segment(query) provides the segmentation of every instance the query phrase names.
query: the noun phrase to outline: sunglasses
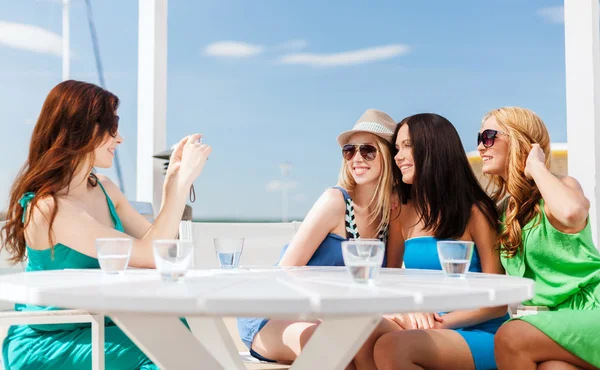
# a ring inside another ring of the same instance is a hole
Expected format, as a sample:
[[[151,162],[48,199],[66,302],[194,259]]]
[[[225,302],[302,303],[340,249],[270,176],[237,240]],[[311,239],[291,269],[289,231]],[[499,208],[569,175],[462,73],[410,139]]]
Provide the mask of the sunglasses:
[[[356,155],[357,148],[362,158],[367,161],[372,161],[376,158],[377,154],[377,149],[374,145],[368,144],[345,144],[342,148],[342,152],[344,159],[348,161],[352,159]]]
[[[489,148],[493,146],[495,142],[496,137],[499,135],[509,135],[506,133],[501,131],[489,129],[487,129],[482,132],[478,133],[477,140],[477,144],[478,146],[481,142],[485,148]]]

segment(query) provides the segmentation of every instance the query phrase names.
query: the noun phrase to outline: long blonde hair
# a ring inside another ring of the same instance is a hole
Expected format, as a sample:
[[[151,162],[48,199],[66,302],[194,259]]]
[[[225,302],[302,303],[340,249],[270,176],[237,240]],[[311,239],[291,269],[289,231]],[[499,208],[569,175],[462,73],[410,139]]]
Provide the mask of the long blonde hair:
[[[493,186],[492,199],[496,202],[502,200],[506,194],[510,195],[505,206],[505,218],[503,222],[503,229],[500,233],[498,244],[502,252],[508,257],[513,257],[522,250],[522,228],[533,219],[540,216],[542,211],[540,207],[541,194],[534,181],[524,175],[526,161],[533,143],[539,144],[545,155],[545,166],[550,169],[550,136],[544,123],[535,113],[527,109],[516,107],[503,107],[489,112],[483,117],[482,124],[491,117],[495,118],[498,123],[508,135],[509,141],[506,166],[506,180],[498,175],[489,175],[491,179],[489,186]]]
[[[369,224],[375,223],[381,215],[381,219],[378,226],[378,234],[386,228],[390,221],[390,215],[392,196],[394,185],[393,167],[391,151],[391,144],[374,134],[376,138],[375,145],[378,151],[378,155],[382,160],[382,172],[378,179],[377,185],[367,208],[371,208],[374,205],[373,211],[369,214]],[[345,159],[342,159],[342,164],[338,179],[338,185],[350,192],[356,188],[356,184]]]

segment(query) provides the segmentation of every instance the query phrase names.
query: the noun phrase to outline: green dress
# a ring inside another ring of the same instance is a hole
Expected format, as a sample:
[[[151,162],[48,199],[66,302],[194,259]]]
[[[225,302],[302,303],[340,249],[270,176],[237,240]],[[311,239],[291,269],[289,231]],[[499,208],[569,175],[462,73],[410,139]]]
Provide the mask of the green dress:
[[[52,369],[73,370],[90,370],[92,349],[91,340],[91,323],[69,323],[67,324],[52,324],[12,326],[3,344],[2,352],[5,370],[48,370]],[[150,370],[159,369],[148,358],[108,317],[105,323],[105,368],[113,370]],[[60,243],[53,247],[53,256],[51,250],[37,250],[27,247],[28,259],[26,271],[73,269],[99,269],[99,263],[97,259],[87,256]],[[113,204],[100,183],[98,183],[104,192],[116,230],[125,231]],[[15,304],[15,311],[43,310],[54,310],[60,308]],[[27,192],[20,201],[25,211],[34,194]]]
[[[568,351],[596,367],[600,367],[600,291],[600,254],[593,244],[589,222],[579,233],[567,234],[556,230],[549,221],[544,211],[544,200],[539,204],[542,210],[541,219],[537,225],[539,217],[535,218],[524,227],[522,233],[523,252],[511,258],[501,257],[502,263],[509,275],[530,278],[535,281],[535,296],[522,304],[526,305],[549,307],[550,311],[519,318],[536,327]]]

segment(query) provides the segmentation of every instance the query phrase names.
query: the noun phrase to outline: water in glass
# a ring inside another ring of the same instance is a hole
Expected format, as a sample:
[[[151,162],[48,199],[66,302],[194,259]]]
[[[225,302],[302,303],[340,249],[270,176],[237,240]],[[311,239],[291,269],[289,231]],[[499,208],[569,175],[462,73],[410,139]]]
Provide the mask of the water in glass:
[[[383,261],[384,251],[384,246],[383,242],[377,239],[354,239],[342,242],[342,251],[344,262],[353,281],[358,283],[369,284],[376,280],[380,270]]]

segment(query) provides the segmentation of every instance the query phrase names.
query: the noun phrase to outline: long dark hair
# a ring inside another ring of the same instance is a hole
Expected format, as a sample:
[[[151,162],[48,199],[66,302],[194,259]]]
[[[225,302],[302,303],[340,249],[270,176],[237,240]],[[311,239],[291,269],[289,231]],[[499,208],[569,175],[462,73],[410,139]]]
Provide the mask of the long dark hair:
[[[68,187],[76,172],[94,150],[106,141],[106,135],[116,136],[118,128],[115,112],[119,104],[119,98],[98,86],[80,81],[69,80],[60,83],[53,88],[47,96],[32,134],[28,158],[13,184],[10,195],[6,223],[2,234],[6,237],[5,246],[11,255],[11,261],[16,262],[24,260],[26,249],[24,230],[31,218],[31,214],[22,222],[24,211],[18,201],[25,192],[33,192],[35,195],[28,207],[33,208],[41,198],[51,197],[54,201],[54,206],[50,215],[44,215],[49,221],[48,240],[52,246],[52,226],[58,210],[56,196],[59,191]],[[89,167],[88,183],[94,187],[97,183],[97,179]]]
[[[414,174],[412,184],[403,183],[401,176],[397,184],[398,194],[403,205],[412,200],[416,211],[424,225],[424,229],[432,232],[435,237],[441,239],[458,239],[464,234],[471,216],[473,204],[477,206],[485,216],[489,223],[494,227],[498,224],[496,206],[480,185],[474,174],[457,131],[450,121],[440,115],[429,113],[422,113],[405,118],[397,126],[392,140],[395,144],[401,127],[407,124],[413,152]]]

